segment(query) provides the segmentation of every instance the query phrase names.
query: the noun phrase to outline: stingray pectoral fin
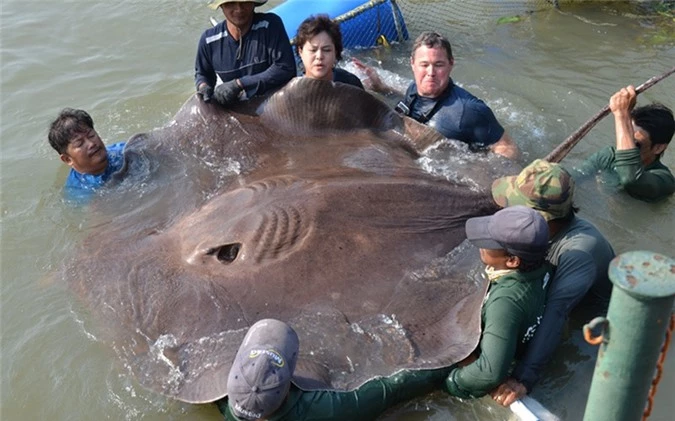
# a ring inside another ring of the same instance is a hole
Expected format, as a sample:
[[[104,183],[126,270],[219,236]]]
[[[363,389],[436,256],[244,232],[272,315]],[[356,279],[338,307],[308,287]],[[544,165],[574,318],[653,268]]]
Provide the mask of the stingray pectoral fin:
[[[375,131],[383,131],[400,128],[401,124],[400,119],[388,105],[361,89],[349,85],[308,78],[296,78],[269,98],[262,108],[260,116],[267,126],[287,135],[314,135],[332,131],[346,132],[359,129],[369,129]]]
[[[413,145],[414,149],[419,153],[421,153],[432,145],[445,138],[444,136],[434,129],[424,124],[422,124],[411,118],[406,116],[407,117],[403,117],[403,121],[405,132],[404,134],[406,141]]]
[[[130,172],[132,167],[135,162],[140,160],[142,153],[141,151],[148,137],[145,133],[133,135],[127,142],[123,152],[124,158],[122,167],[111,176],[111,181],[117,183],[122,181],[126,175]]]

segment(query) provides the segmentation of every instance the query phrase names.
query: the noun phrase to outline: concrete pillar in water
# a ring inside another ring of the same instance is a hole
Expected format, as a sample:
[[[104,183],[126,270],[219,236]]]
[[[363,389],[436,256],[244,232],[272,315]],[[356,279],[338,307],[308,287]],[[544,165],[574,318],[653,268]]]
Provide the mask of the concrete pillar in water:
[[[585,333],[594,327],[603,326],[602,340],[585,411],[584,421],[633,421],[641,419],[660,352],[670,320],[675,294],[675,260],[659,254],[645,251],[634,251],[619,255],[610,263],[609,276],[614,286],[608,311],[607,318],[597,318],[583,328]]]

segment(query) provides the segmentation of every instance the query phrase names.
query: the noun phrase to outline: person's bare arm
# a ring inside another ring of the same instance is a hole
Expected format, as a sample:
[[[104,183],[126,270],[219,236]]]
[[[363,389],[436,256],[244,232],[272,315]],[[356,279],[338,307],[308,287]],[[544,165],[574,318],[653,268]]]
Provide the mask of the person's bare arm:
[[[519,157],[520,153],[519,148],[505,131],[501,138],[495,143],[490,146],[491,151],[497,154],[501,155],[510,159],[515,159]]]
[[[631,85],[617,92],[610,98],[609,105],[611,111],[614,116],[616,136],[616,150],[623,150],[632,149],[637,147],[634,140],[634,134],[630,112],[636,103],[636,93],[634,87]]]
[[[354,65],[366,74],[366,78],[361,81],[367,89],[384,95],[388,95],[392,94],[402,96],[406,94],[393,87],[388,85],[382,81],[376,69],[363,63],[359,60],[354,58],[352,61]]]

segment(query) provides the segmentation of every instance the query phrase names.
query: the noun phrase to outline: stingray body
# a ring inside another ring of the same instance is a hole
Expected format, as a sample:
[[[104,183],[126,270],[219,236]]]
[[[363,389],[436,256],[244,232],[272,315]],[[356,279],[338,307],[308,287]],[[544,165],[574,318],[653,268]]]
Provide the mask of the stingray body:
[[[477,250],[465,244],[464,224],[467,218],[496,211],[485,186],[500,162],[466,156],[457,162],[457,172],[480,181],[478,187],[432,175],[420,169],[418,153],[440,138],[434,131],[398,116],[383,103],[363,91],[348,86],[298,78],[265,101],[251,102],[231,111],[191,98],[166,127],[134,137],[127,146],[124,180],[104,193],[95,206],[107,210],[66,269],[71,286],[101,324],[103,332],[144,387],[193,404],[213,401],[226,395],[229,368],[247,328],[259,319],[271,317],[289,322],[299,334],[302,350],[293,382],[305,389],[353,389],[373,377],[393,374],[399,370],[446,367],[466,357],[478,343],[480,332],[480,307],[487,284],[469,278],[466,272],[477,266]]]

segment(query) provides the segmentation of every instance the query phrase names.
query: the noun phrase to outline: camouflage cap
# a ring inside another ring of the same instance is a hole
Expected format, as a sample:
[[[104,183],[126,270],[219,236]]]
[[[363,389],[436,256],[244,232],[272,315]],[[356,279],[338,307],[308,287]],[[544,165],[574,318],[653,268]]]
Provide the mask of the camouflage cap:
[[[503,207],[518,205],[523,205],[539,211],[544,217],[548,221],[565,217],[572,211],[574,187],[574,180],[566,170],[558,164],[537,159],[521,171],[519,175],[503,177],[494,181],[492,185],[492,194],[496,203]]]

